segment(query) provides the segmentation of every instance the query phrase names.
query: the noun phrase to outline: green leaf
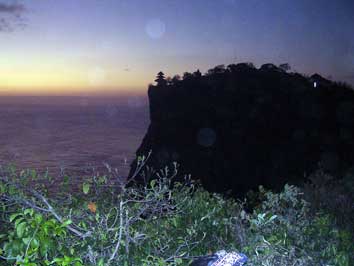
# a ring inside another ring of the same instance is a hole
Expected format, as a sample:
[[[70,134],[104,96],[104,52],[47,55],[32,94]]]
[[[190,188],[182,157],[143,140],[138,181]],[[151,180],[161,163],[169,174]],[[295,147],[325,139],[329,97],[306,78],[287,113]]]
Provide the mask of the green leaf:
[[[24,215],[30,214],[28,215],[33,216],[34,210],[32,209],[27,209],[24,211]]]
[[[36,171],[35,170],[31,170],[31,175],[32,179],[36,179],[37,175]]]
[[[68,184],[69,180],[69,176],[65,175],[63,178],[63,180],[64,184]]]
[[[5,186],[1,181],[0,183],[0,195],[4,193],[5,193]]]
[[[177,219],[175,216],[172,220],[172,222],[173,226],[177,228],[178,224]]]
[[[40,214],[36,214],[35,216],[35,220],[37,224],[40,224],[42,222],[43,218],[44,217]]]
[[[16,232],[18,237],[21,238],[23,235],[26,228],[27,223],[25,222],[23,222],[19,224],[16,228]]]
[[[155,187],[156,183],[156,179],[154,179],[150,181],[150,185],[152,188]]]
[[[72,224],[72,220],[68,219],[70,220],[66,220],[66,221],[62,223],[61,227],[65,227],[71,224]]]
[[[23,222],[24,220],[25,222],[25,219],[21,217],[17,219],[16,218],[15,225],[13,226],[17,227],[19,223]]]
[[[25,245],[29,245],[28,244],[31,239],[31,237],[25,237],[27,238],[23,238],[22,240]]]
[[[84,194],[88,194],[90,189],[90,184],[88,183],[83,183],[83,192]]]
[[[98,266],[104,266],[104,260],[105,259],[101,258],[98,263]]]
[[[20,213],[15,213],[11,215],[10,218],[10,222],[13,222],[18,216],[22,216],[24,214]]]
[[[180,258],[175,258],[175,262],[178,266],[179,265],[183,263],[183,260]]]
[[[51,263],[51,264],[58,263],[62,262],[64,260],[61,258],[54,258],[54,259]]]

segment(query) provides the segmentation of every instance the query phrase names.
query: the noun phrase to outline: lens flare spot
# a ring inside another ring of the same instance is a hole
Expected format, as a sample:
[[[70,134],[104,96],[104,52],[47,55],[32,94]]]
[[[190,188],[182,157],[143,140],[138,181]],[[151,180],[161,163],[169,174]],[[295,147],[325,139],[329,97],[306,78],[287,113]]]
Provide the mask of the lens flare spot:
[[[199,130],[197,136],[197,143],[202,146],[206,147],[210,147],[213,146],[216,140],[216,134],[214,130],[210,128],[203,128]]]
[[[162,37],[165,33],[166,29],[165,23],[159,19],[153,19],[149,21],[148,21],[146,25],[145,30],[148,36],[153,39],[158,39]]]

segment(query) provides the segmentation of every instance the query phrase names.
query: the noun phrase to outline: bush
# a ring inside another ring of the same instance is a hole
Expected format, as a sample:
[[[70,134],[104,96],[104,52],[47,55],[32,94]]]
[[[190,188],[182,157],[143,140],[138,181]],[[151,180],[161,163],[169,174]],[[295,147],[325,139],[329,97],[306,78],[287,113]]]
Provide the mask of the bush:
[[[248,265],[335,265],[345,265],[349,266],[353,252],[353,248],[349,231],[339,230],[334,222],[329,215],[322,213],[313,213],[310,208],[310,204],[303,199],[303,194],[299,188],[292,186],[286,185],[281,193],[275,194],[260,187],[260,194],[263,194],[265,199],[257,209],[247,218],[250,223],[248,230],[248,242],[245,248],[246,253],[250,254],[250,261]]]
[[[335,178],[331,175],[327,173],[321,168],[309,176],[309,182],[304,185],[304,196],[307,201],[311,202],[311,210],[323,210],[331,215],[332,219],[334,219],[339,226],[350,231],[354,231],[354,175],[353,170],[346,173],[343,178]]]
[[[125,182],[117,186],[108,186],[114,176],[94,176],[82,183],[82,192],[73,194],[68,193],[48,194],[46,186],[39,185],[27,186],[37,177],[36,173],[25,171],[18,173],[12,169],[3,169],[0,178],[0,204],[1,211],[0,255],[1,265],[75,265],[187,265],[197,256],[209,254],[221,249],[236,250],[247,254],[249,258],[248,266],[259,265],[332,265],[349,266],[350,256],[353,252],[350,232],[339,229],[327,213],[312,213],[310,204],[304,200],[301,189],[287,185],[281,193],[273,193],[260,188],[259,195],[264,199],[251,214],[244,209],[245,203],[225,198],[220,195],[210,193],[188,179],[183,183],[172,183],[177,170],[176,165],[174,170],[165,169],[159,173],[160,178],[145,185],[127,187]]]

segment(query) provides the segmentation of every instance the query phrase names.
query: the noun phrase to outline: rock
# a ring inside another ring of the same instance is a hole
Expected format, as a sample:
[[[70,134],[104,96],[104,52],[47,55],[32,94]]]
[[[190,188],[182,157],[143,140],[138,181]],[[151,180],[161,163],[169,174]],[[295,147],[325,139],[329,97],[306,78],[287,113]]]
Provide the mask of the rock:
[[[176,79],[172,82],[165,84],[161,72],[158,79],[159,84],[149,86],[150,116],[151,123],[141,145],[137,151],[137,155],[147,155],[151,149],[152,155],[147,164],[155,169],[171,165],[175,160],[180,166],[178,178],[183,179],[184,175],[191,174],[192,178],[200,180],[205,188],[213,192],[222,192],[231,191],[235,197],[242,196],[251,189],[257,189],[259,185],[275,189],[282,188],[285,183],[298,182],[304,180],[304,173],[312,173],[321,161],[327,168],[341,174],[354,160],[354,125],[353,121],[354,107],[354,91],[346,86],[327,80],[322,80],[316,75],[311,78],[307,78],[297,73],[287,73],[270,64],[264,65],[260,70],[248,63],[225,67],[218,66],[204,75],[187,74],[183,80]],[[327,84],[314,90],[312,84],[312,78]],[[131,169],[135,169],[135,161]]]
[[[192,262],[190,266],[243,266],[248,260],[247,256],[241,253],[233,252],[229,252],[228,254],[225,250],[221,250],[210,256],[205,256],[197,259]]]

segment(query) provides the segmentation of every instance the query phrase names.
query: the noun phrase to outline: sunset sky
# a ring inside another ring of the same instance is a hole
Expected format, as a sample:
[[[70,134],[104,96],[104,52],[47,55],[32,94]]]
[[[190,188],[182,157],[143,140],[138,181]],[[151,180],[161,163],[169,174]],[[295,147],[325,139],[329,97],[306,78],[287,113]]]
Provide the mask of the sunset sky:
[[[354,0],[320,0],[316,1],[302,0],[291,1],[281,0],[72,0],[46,0],[8,1],[0,0],[0,94],[23,94],[27,95],[48,94],[62,95],[81,94],[99,94],[109,92],[145,92],[148,84],[153,81],[157,72],[161,70],[168,75],[181,74],[186,71],[195,71],[198,67],[202,71],[219,64],[226,64],[248,61],[254,62],[256,66],[270,62],[277,64],[288,62],[295,71],[307,74],[318,72],[326,77],[331,75],[334,79],[354,83]]]

